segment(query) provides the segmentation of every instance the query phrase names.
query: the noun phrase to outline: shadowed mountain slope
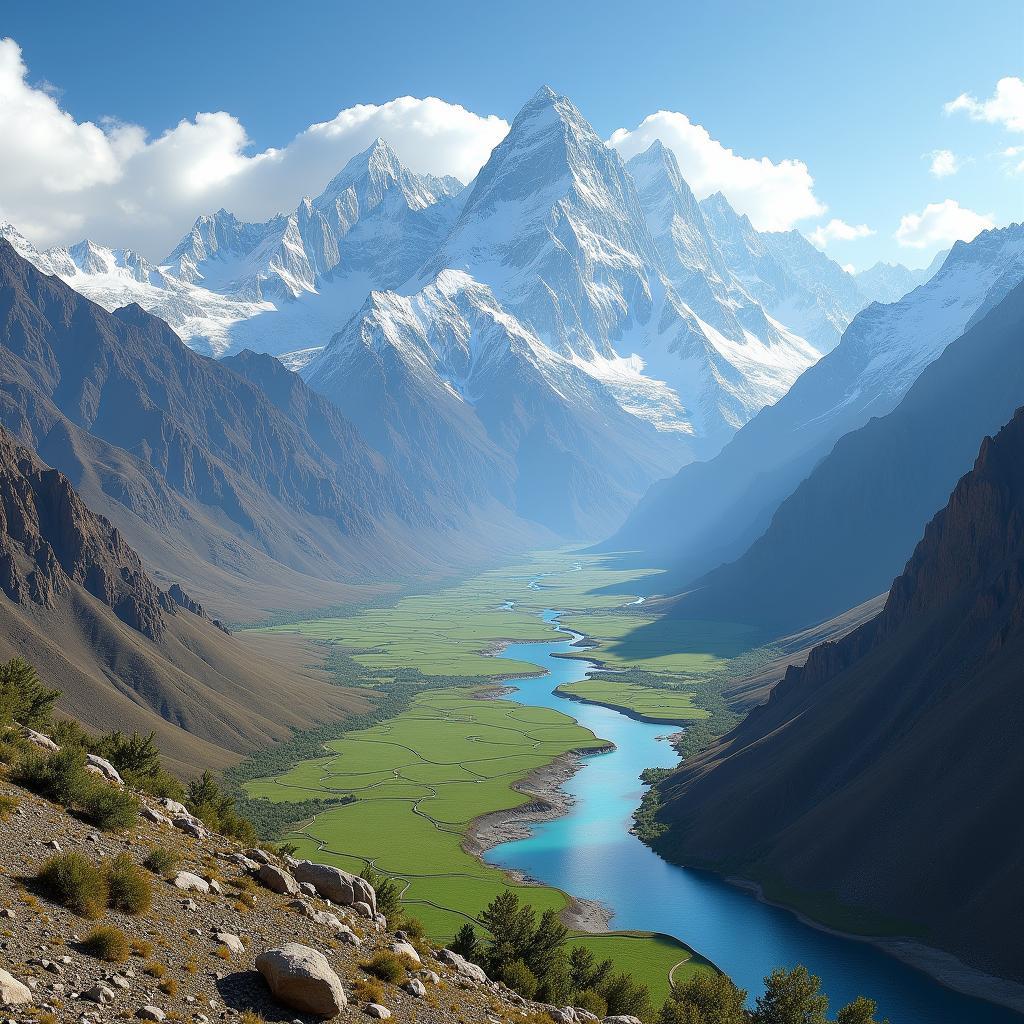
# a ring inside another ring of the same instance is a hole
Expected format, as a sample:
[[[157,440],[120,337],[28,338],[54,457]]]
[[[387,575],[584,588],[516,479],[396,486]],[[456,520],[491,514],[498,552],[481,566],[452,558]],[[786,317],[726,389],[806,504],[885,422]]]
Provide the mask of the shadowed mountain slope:
[[[859,919],[872,934],[885,923],[1002,977],[1024,980],[1024,965],[1019,956],[1019,922],[1024,911],[1020,871],[1024,820],[1018,812],[1024,765],[1017,755],[1024,722],[1021,666],[1024,662],[1024,414],[1023,409],[993,438],[985,438],[973,469],[958,482],[945,508],[933,518],[878,616],[837,642],[816,647],[802,668],[791,668],[765,704],[753,710],[740,726],[677,770],[661,786],[660,819],[669,827],[655,845],[673,859],[759,880],[775,895],[829,921]]]
[[[884,590],[906,560],[923,527],[973,459],[982,438],[996,431],[1024,400],[1024,284],[1018,287],[926,369],[894,411],[845,436],[776,512],[770,527],[739,560],[711,572],[674,606],[673,616],[736,620],[783,632],[820,622]]]

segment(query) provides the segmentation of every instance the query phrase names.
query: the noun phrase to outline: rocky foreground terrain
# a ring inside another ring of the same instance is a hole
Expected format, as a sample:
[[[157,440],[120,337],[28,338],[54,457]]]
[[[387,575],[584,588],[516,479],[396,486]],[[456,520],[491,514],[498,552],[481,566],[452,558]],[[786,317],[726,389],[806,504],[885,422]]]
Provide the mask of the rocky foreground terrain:
[[[39,1024],[86,1024],[133,1019],[210,1024],[214,1021],[303,1021],[365,1017],[430,1024],[502,1024],[528,1020],[572,1024],[598,1021],[585,1011],[527,1002],[451,951],[433,949],[421,939],[393,929],[376,909],[376,894],[368,882],[337,869],[249,848],[211,832],[175,801],[143,797],[140,821],[123,833],[101,832],[60,807],[0,777],[0,1021]],[[152,850],[163,851],[167,863],[162,871],[139,869],[152,884],[152,903],[141,913],[129,914],[107,908],[82,915],[57,902],[37,877],[42,864],[60,854],[76,853],[99,866],[121,855],[152,867]],[[96,929],[116,929],[124,938],[97,956]],[[95,757],[91,770],[119,789],[116,771]],[[635,1018],[606,1018],[616,1024],[640,1024]],[[29,733],[31,741],[45,748],[47,737]]]

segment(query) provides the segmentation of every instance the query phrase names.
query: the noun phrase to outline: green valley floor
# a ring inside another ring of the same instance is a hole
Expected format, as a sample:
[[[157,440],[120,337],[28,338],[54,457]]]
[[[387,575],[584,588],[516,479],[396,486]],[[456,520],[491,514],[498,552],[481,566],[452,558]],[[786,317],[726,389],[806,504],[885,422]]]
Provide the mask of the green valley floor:
[[[638,573],[615,570],[604,560],[562,551],[537,555],[429,595],[406,597],[389,608],[371,608],[348,617],[319,619],[275,626],[269,632],[295,632],[333,645],[363,667],[376,686],[387,686],[390,674],[413,668],[422,674],[423,687],[397,716],[326,743],[323,756],[303,761],[282,773],[246,783],[247,795],[283,802],[344,795],[356,799],[321,813],[288,836],[303,856],[316,856],[357,872],[367,865],[400,881],[408,910],[423,921],[432,937],[445,941],[508,886],[538,910],[568,908],[571,896],[548,886],[524,884],[466,851],[466,837],[475,818],[520,807],[533,799],[513,787],[525,777],[572,752],[595,752],[607,744],[571,719],[572,705],[566,701],[566,714],[500,699],[486,681],[537,673],[533,665],[489,656],[510,641],[552,640],[551,628],[539,618],[545,608],[565,609],[564,620],[600,646],[589,655],[652,675],[658,687],[591,679],[569,687],[572,695],[656,720],[683,724],[701,719],[708,713],[693,703],[707,678],[745,648],[746,634],[720,626],[688,640],[684,626],[674,625],[675,642],[653,616],[642,614],[627,589]],[[677,981],[705,965],[689,948],[671,937],[637,933],[600,933],[574,937],[647,983],[656,1002],[667,994],[670,970]],[[651,644],[641,634],[653,626],[658,638]],[[469,686],[451,686],[463,676]]]

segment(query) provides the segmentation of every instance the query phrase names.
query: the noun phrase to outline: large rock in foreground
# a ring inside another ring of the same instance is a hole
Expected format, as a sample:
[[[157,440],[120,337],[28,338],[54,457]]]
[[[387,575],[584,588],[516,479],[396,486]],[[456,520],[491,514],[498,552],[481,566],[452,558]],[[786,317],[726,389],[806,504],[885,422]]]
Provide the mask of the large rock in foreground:
[[[0,969],[0,1006],[9,1007],[31,1003],[32,999],[31,990],[24,984],[16,979],[5,970]]]
[[[280,947],[266,950],[256,958],[255,966],[266,982],[274,998],[293,1009],[327,1018],[337,1016],[347,1005],[347,999],[340,979],[323,954],[302,944],[290,942]]]
[[[294,865],[292,870],[295,880],[312,884],[320,896],[329,900],[336,905],[349,906],[360,902],[368,905],[372,916],[377,913],[376,894],[374,889],[365,879],[333,866],[302,860]]]

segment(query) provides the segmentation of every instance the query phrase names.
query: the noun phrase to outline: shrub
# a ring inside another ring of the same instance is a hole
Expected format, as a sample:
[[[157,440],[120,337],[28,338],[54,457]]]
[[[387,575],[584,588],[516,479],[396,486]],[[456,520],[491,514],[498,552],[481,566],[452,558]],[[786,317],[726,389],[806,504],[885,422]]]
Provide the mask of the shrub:
[[[265,1024],[265,1019],[257,1012],[250,1009],[242,1011],[240,1018],[240,1024]]]
[[[104,782],[94,781],[82,792],[77,801],[85,817],[104,831],[123,831],[134,826],[138,820],[140,804],[137,798],[130,793],[116,788]]]
[[[356,979],[352,985],[353,992],[357,999],[367,1002],[382,1004],[385,997],[384,991],[378,980],[372,979]]]
[[[153,889],[149,876],[126,854],[122,853],[111,860],[107,866],[106,872],[109,892],[108,903],[111,908],[130,915],[137,915],[147,912],[152,904]]]
[[[180,859],[178,853],[163,847],[153,847],[143,861],[143,866],[154,873],[164,877],[168,877],[176,872]]]
[[[188,786],[186,804],[191,813],[197,817],[210,829],[223,835],[236,838],[245,843],[255,842],[257,836],[253,825],[238,814],[235,808],[235,800],[221,789],[209,771],[205,771],[199,778],[191,781]]]
[[[511,988],[527,999],[531,999],[536,995],[538,987],[538,981],[536,977],[524,961],[520,959],[516,959],[505,965],[502,971],[502,980]]]
[[[129,784],[135,788],[154,796],[169,797],[179,800],[185,797],[185,790],[179,781],[164,770],[153,732],[146,736],[137,733],[125,734],[119,731],[112,731],[92,742],[90,749],[110,761]]]
[[[127,936],[118,928],[111,926],[98,926],[85,939],[82,944],[83,950],[93,956],[104,961],[114,963],[123,963],[129,958],[130,946]]]
[[[34,668],[21,658],[15,658],[0,665],[0,724],[20,723],[35,729],[46,728],[51,721],[54,704],[60,695],[60,690],[49,690],[42,685]]]
[[[360,963],[360,967],[368,973],[390,984],[397,984],[406,977],[407,969],[411,963],[410,959],[390,951],[380,951],[368,960]]]
[[[69,852],[55,855],[47,860],[37,874],[37,881],[52,899],[84,917],[93,918],[101,916],[107,904],[109,892],[106,874],[81,853]]]
[[[12,772],[12,781],[49,800],[65,804],[74,804],[87,788],[95,783],[85,769],[86,755],[84,748],[76,746],[65,746],[59,751],[47,754],[33,750],[17,761]]]
[[[375,889],[377,910],[390,920],[397,917],[400,908],[400,889],[398,885],[392,878],[376,872],[368,865],[361,873],[361,877],[369,883]]]
[[[481,957],[483,951],[474,926],[467,922],[458,931],[454,939],[448,947],[465,958],[474,962]]]
[[[172,997],[177,994],[178,988],[178,982],[175,978],[169,977],[159,981],[158,988],[165,994]]]
[[[7,795],[0,795],[0,822],[8,820],[19,806],[19,801],[16,797]]]
[[[19,733],[13,729],[0,730],[0,764],[13,765],[24,756],[34,749],[28,741],[21,737]]]
[[[150,961],[145,965],[144,970],[146,974],[157,979],[162,979],[166,973],[166,967],[158,961]]]
[[[575,994],[573,1001],[573,1005],[588,1011],[598,1017],[603,1019],[608,1013],[607,1002],[594,989],[586,989]]]
[[[153,944],[148,940],[141,938],[135,938],[131,940],[130,946],[132,955],[141,958],[147,958],[152,954],[153,948]]]

